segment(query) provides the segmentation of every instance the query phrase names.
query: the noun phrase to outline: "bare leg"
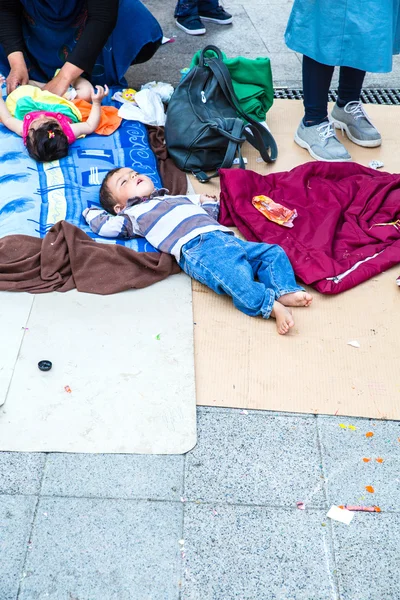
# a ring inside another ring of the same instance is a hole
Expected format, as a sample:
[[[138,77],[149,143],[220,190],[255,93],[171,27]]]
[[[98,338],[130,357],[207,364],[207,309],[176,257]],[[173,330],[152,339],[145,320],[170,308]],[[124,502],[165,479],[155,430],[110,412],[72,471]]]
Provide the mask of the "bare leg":
[[[282,335],[286,334],[294,325],[294,320],[292,316],[291,311],[279,302],[275,300],[271,313],[271,317],[276,320],[276,325],[278,333]]]
[[[312,295],[304,291],[298,291],[300,292],[295,292],[282,295],[278,299],[280,303],[287,307],[308,307],[312,303],[313,297]]]
[[[77,79],[72,82],[72,86],[76,89],[77,94],[76,99],[82,99],[88,102],[91,102],[91,95],[94,89],[91,83],[86,79],[82,77],[78,77]]]
[[[38,82],[34,80],[29,80],[29,85],[31,85],[37,87],[41,89],[43,89],[46,84],[47,83]]]

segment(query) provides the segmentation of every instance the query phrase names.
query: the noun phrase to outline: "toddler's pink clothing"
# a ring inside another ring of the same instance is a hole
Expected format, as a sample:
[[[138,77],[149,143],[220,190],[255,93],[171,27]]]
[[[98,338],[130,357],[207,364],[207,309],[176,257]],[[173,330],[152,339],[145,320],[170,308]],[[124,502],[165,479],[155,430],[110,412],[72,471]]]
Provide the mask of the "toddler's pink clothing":
[[[58,121],[60,125],[63,132],[66,136],[69,144],[72,144],[76,139],[74,134],[70,125],[71,119],[61,113],[57,113],[45,111],[34,111],[24,116],[23,122],[23,141],[26,146],[26,139],[28,135],[29,128],[33,120],[39,117],[44,115],[52,118]]]

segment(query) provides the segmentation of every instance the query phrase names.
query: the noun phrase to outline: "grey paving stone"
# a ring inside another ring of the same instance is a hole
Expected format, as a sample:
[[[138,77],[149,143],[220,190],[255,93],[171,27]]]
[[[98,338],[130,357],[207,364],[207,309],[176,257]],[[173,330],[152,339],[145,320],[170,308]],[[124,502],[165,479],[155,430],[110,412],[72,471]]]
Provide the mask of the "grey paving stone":
[[[368,73],[365,78],[364,83],[364,87],[381,88],[400,88],[400,71],[398,67],[392,72],[390,73]]]
[[[12,496],[2,495],[0,498],[0,600],[16,600],[20,581],[30,533],[34,511],[37,500],[35,496]]]
[[[241,3],[225,3],[225,8],[233,14],[234,20],[233,25],[223,26],[211,23],[206,23],[207,33],[202,36],[191,36],[176,27],[174,16],[175,1],[167,0],[160,2],[156,0],[151,0],[145,3],[160,23],[165,36],[175,38],[174,43],[168,43],[161,47],[150,61],[140,65],[135,65],[128,70],[127,79],[129,85],[137,89],[143,84],[149,81],[155,80],[168,82],[175,86],[179,83],[181,69],[190,65],[193,55],[199,50],[210,44],[216,45],[230,57],[242,55],[251,58],[267,55],[266,47]]]
[[[398,440],[400,436],[400,422],[388,421],[379,421],[342,417],[318,417],[317,421],[320,432],[323,454],[324,475],[326,481],[329,504],[349,505],[378,505],[382,510],[400,511],[400,444]],[[339,424],[356,426],[355,430],[341,428]],[[373,486],[375,493],[369,493],[365,490],[366,486]],[[367,438],[365,434],[373,431],[373,437]],[[376,458],[382,458],[384,463],[377,463]],[[371,458],[367,464],[362,458]]]
[[[394,600],[400,598],[400,552],[399,548],[400,530],[400,514],[373,514],[357,513],[349,526],[338,523],[333,523],[335,553],[341,600]]]
[[[302,511],[295,509],[268,509],[261,507],[186,504],[184,523],[184,548],[182,600],[330,600],[337,599],[333,557],[331,551],[330,526],[324,526],[324,511]]]
[[[42,486],[42,495],[89,497],[127,498],[171,500],[178,500],[183,492],[183,481],[184,457],[179,455],[170,456],[119,454],[55,454],[49,454]]]
[[[255,29],[264,43],[268,52],[289,52],[284,39],[284,35],[292,6],[292,2],[287,2],[283,1],[278,5],[272,5],[270,10],[266,10],[261,4],[255,3],[249,3],[246,7],[246,11]]]
[[[177,503],[95,499],[43,498],[39,502],[37,517],[32,535],[32,543],[25,566],[26,576],[21,583],[20,600],[178,600],[181,556],[178,541],[182,536],[182,503]]]
[[[302,69],[301,62],[294,52],[285,51],[287,52],[269,52],[267,54],[271,61],[274,86],[291,87],[297,88],[302,86]]]
[[[198,410],[198,444],[186,457],[185,490],[184,495],[190,500],[200,499],[232,503],[295,506],[296,501],[302,501],[311,506],[318,507],[324,506],[324,492],[315,418],[295,416],[271,416],[265,411],[248,411],[248,415],[241,415],[239,410],[212,409],[203,408]]]
[[[25,495],[36,494],[39,492],[41,479],[46,457],[45,453],[0,452],[0,494],[20,494]]]

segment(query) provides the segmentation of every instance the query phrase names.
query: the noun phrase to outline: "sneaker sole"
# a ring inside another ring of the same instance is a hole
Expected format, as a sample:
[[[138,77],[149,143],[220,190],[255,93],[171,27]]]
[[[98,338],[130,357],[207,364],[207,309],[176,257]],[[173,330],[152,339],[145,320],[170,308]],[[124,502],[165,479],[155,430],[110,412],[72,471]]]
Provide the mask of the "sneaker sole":
[[[202,35],[206,33],[206,29],[205,28],[193,30],[188,29],[177,21],[175,21],[177,27],[184,31],[186,33],[190,35]]]
[[[315,160],[326,162],[348,162],[352,160],[350,156],[350,158],[328,159],[320,157],[314,153],[309,144],[300,138],[296,132],[294,139],[295,142],[302,148],[306,149]]]
[[[334,125],[336,129],[341,129],[343,128],[347,136],[351,141],[357,145],[364,147],[372,148],[380,146],[383,140],[380,138],[376,140],[359,140],[352,135],[349,130],[348,125],[342,122],[332,119],[331,121]]]
[[[214,18],[208,17],[204,17],[200,15],[199,16],[202,21],[215,23],[220,25],[224,25],[231,24],[233,20],[233,17],[230,18],[225,20],[219,20]]]

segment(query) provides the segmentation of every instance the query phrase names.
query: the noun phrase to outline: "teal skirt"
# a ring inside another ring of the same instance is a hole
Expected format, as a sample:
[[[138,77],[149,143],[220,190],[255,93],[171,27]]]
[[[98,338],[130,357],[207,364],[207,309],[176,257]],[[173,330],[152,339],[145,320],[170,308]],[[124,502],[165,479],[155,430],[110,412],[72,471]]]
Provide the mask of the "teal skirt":
[[[285,40],[288,47],[321,63],[333,66],[347,66],[371,72],[388,72],[392,70],[392,55],[400,53],[400,0],[295,0],[285,34]]]

